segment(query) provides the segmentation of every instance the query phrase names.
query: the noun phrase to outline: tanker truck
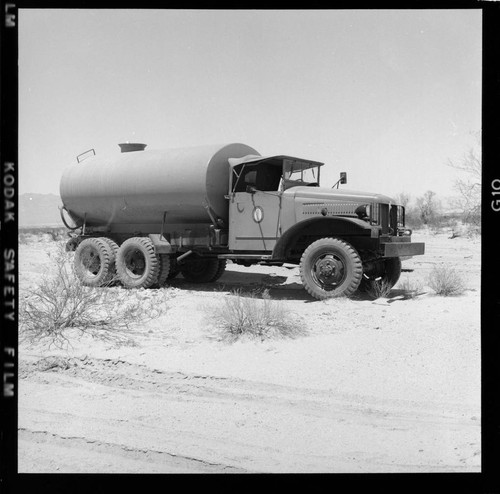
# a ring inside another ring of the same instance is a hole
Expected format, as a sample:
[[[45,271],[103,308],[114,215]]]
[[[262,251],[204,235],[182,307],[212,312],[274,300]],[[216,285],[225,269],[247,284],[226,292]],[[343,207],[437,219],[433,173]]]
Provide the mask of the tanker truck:
[[[252,147],[239,143],[164,150],[146,150],[146,145],[139,143],[120,143],[121,152],[110,158],[97,156],[93,149],[78,156],[76,162],[65,169],[60,184],[62,221],[71,232],[66,248],[74,252],[74,268],[80,283],[89,286],[105,286],[115,279],[126,288],[161,287],[180,273],[188,282],[201,283],[214,282],[222,275],[229,260],[242,266],[298,264],[303,287],[313,297],[320,300],[343,295],[349,296],[374,284],[394,285],[400,277],[402,256],[424,255],[424,243],[411,242],[411,230],[405,227],[405,209],[386,195],[348,190],[338,187],[348,181],[344,172],[333,187],[320,186],[321,162],[284,155],[262,156]]]

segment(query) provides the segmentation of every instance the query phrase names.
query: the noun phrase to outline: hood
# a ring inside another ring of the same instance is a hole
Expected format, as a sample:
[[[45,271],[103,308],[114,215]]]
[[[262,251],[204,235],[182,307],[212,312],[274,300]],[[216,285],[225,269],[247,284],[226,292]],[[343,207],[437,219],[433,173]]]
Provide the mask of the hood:
[[[350,201],[360,203],[382,203],[395,204],[395,199],[385,195],[366,192],[343,189],[334,189],[322,187],[294,186],[282,192],[284,196],[322,201]]]

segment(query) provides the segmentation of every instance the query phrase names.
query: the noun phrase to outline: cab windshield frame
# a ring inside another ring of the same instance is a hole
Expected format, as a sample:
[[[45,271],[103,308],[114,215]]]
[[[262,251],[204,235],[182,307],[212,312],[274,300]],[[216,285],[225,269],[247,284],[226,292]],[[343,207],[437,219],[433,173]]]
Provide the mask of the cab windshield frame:
[[[323,163],[286,156],[271,156],[267,157],[253,157],[247,160],[234,160],[237,162],[232,165],[232,171],[230,181],[230,193],[241,192],[245,191],[247,186],[254,187],[258,190],[270,192],[282,192],[291,187],[298,186],[319,186],[320,180],[320,169]],[[258,186],[259,181],[264,186]],[[264,175],[268,175],[267,179]]]
[[[322,163],[296,159],[292,158],[285,158],[283,161],[282,191],[295,186],[308,186],[313,185],[320,186],[320,175]],[[305,174],[309,169],[310,173]]]

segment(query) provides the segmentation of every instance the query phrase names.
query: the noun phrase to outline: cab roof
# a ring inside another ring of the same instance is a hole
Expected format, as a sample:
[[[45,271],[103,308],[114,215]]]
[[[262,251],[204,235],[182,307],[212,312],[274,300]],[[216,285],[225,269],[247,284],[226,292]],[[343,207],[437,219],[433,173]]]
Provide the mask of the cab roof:
[[[300,163],[307,164],[308,167],[315,166],[323,166],[324,163],[312,160],[299,158],[286,155],[263,156],[257,155],[247,155],[240,158],[229,158],[229,163],[231,167],[235,167],[242,164],[263,162],[266,161],[277,161],[282,162],[288,160],[294,163]]]

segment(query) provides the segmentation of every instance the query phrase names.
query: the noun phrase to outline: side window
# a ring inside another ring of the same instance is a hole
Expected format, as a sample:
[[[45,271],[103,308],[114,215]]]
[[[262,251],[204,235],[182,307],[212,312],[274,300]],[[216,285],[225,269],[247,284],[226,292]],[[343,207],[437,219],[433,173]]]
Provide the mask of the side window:
[[[257,173],[257,182],[256,189],[264,191],[278,191],[279,189],[280,180],[282,175],[282,170],[281,166],[271,166],[268,164],[264,163],[260,165],[260,168]]]
[[[257,187],[257,169],[256,165],[244,165],[235,169],[238,174],[241,174],[237,180],[236,187],[234,188],[234,192],[245,192],[248,185],[249,186]]]
[[[267,163],[259,163],[255,165],[247,165],[237,170],[241,175],[237,182],[234,192],[246,192],[247,186],[251,186],[261,191],[278,191],[282,174],[281,166],[274,166]]]

